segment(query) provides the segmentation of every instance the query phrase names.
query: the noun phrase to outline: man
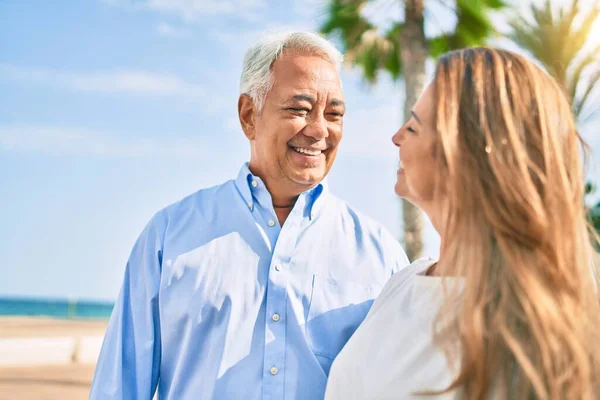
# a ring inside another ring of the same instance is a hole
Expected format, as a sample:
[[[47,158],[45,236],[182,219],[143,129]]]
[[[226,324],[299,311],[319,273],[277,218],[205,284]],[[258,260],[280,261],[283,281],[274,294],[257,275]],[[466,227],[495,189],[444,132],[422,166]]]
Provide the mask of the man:
[[[346,108],[338,74],[342,56],[329,42],[314,33],[297,33],[274,36],[253,46],[245,56],[238,107],[241,126],[251,145],[250,163],[243,165],[237,178],[219,186],[200,191],[157,213],[137,240],[126,268],[123,286],[109,324],[91,390],[91,399],[150,399],[157,388],[161,399],[322,399],[331,363],[366,315],[374,299],[390,276],[409,261],[401,247],[380,225],[363,216],[328,192],[323,180],[333,164],[342,134],[342,119]]]

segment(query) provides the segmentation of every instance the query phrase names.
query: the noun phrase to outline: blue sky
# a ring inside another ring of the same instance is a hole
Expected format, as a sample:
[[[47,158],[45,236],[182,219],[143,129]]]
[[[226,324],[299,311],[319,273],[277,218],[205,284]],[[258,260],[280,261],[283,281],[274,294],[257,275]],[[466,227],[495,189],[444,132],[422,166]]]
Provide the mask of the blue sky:
[[[316,0],[197,0],[107,0],[40,2],[0,1],[0,181],[3,187],[0,203],[0,253],[3,261],[0,270],[0,296],[39,296],[113,300],[118,293],[126,260],[138,234],[155,211],[193,192],[234,177],[250,152],[237,120],[238,81],[244,50],[262,34],[283,29],[316,29],[323,16],[324,2]],[[348,108],[342,145],[328,181],[333,191],[365,213],[381,221],[398,237],[401,231],[399,203],[393,192],[398,154],[389,139],[401,123],[403,83],[393,83],[383,75],[376,86],[368,88],[357,71],[347,68],[342,74]],[[399,14],[399,9],[381,3],[365,11],[375,20],[384,21]],[[427,254],[436,255],[440,240],[427,223],[425,237]],[[428,26],[428,31],[452,26],[451,13],[435,9],[439,26]],[[600,149],[597,134],[592,144],[597,153]]]

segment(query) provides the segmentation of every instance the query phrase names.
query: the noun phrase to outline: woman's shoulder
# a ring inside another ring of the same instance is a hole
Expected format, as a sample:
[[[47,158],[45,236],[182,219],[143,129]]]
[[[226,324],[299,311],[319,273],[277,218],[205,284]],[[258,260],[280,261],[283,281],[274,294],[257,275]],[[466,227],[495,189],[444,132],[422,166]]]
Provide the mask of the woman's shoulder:
[[[400,270],[390,278],[375,301],[369,314],[373,314],[392,297],[402,294],[412,283],[417,276],[425,274],[428,269],[437,262],[437,259],[430,257],[423,257],[406,266]]]
[[[411,281],[414,277],[419,276],[425,275],[428,269],[432,266],[437,263],[437,259],[430,257],[423,257],[416,260],[407,266],[403,268],[393,275],[386,284],[382,292],[391,289],[396,288]]]

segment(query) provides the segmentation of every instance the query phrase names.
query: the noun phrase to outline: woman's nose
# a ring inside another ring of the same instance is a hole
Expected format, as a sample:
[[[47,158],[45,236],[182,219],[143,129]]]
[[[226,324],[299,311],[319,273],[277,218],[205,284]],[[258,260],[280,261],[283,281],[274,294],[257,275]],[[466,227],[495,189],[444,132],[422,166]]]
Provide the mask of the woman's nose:
[[[399,129],[392,137],[392,141],[396,146],[400,147],[403,137],[402,129]]]

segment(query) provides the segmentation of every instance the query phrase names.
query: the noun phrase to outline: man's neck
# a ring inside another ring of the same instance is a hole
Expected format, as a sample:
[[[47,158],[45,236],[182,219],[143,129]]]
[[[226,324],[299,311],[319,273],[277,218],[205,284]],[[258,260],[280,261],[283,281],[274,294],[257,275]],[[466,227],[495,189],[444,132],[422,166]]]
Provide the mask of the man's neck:
[[[299,195],[281,194],[274,192],[270,191],[271,196],[272,200],[272,204],[281,226],[282,226],[289,215],[295,204],[297,200]]]
[[[281,226],[283,226],[293,207],[293,206],[284,208],[275,207],[274,209],[277,216],[279,222]]]
[[[272,200],[273,206],[276,209],[280,209],[293,208],[294,205],[299,196],[300,195],[278,195],[272,192],[270,192]]]
[[[287,181],[275,181],[271,180],[264,174],[260,172],[259,168],[255,168],[250,162],[249,169],[254,175],[261,178],[270,194],[272,200],[272,204],[281,226],[283,224],[289,215],[301,193],[312,188],[311,186],[303,186]]]

